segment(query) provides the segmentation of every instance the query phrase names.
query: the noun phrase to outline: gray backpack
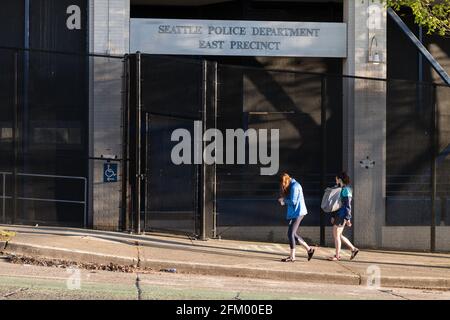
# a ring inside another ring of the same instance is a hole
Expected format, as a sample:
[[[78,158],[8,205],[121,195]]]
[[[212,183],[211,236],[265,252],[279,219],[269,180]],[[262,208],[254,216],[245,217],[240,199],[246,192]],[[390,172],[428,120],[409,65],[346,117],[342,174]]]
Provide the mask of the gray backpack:
[[[321,207],[323,211],[329,213],[334,212],[338,210],[342,207],[341,197],[340,197],[342,189],[343,188],[337,187],[333,187],[335,188],[327,188],[325,191],[323,198],[322,197]]]

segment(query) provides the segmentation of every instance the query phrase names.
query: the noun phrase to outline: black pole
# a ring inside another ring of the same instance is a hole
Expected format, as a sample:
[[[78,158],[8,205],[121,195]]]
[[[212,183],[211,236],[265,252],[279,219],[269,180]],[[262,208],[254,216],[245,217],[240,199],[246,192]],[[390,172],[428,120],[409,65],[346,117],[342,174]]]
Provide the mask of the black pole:
[[[431,123],[432,129],[431,140],[431,150],[432,148],[431,157],[431,213],[431,219],[430,242],[430,248],[431,252],[435,252],[436,236],[436,193],[437,189],[436,164],[436,160],[438,152],[437,127],[437,115],[435,93],[436,95],[436,89],[434,85],[432,87],[432,119]]]
[[[213,235],[212,233],[213,238],[217,238],[217,166],[218,165],[214,164],[213,181]],[[213,119],[214,127],[212,128],[218,129],[218,109],[217,111],[218,105],[218,64],[216,60],[214,63],[214,99],[213,103],[214,113],[214,121]]]
[[[416,108],[416,112],[421,112],[423,105],[423,94],[424,86],[417,84],[417,97]],[[423,83],[423,55],[419,53],[418,56],[418,79],[419,83]],[[423,27],[419,25],[419,32],[418,39],[422,44],[423,42]]]
[[[128,201],[127,202],[128,195],[128,164],[129,154],[128,149],[129,143],[128,139],[129,131],[129,94],[130,90],[129,85],[130,84],[129,77],[129,56],[126,54],[123,61],[124,65],[124,85],[123,100],[122,123],[122,166],[122,184],[121,207],[121,217],[120,230],[125,231],[128,227],[127,215]]]
[[[149,145],[149,134],[150,116],[147,111],[145,114],[145,134],[144,157],[144,167],[145,175],[142,180],[144,184],[144,220],[142,228],[144,232],[147,230],[148,225],[148,221],[147,210],[149,206],[149,184],[147,179],[150,177],[149,162],[148,164],[149,154],[149,150],[152,146]]]
[[[325,190],[327,181],[326,182],[327,160],[327,141],[326,136],[327,128],[326,124],[327,120],[327,106],[328,102],[327,97],[327,79],[324,75],[321,79],[321,159],[321,184],[320,182],[321,189],[321,193]],[[325,245],[325,214],[321,208],[320,217],[320,245],[323,246]]]
[[[19,127],[19,83],[18,85],[19,77],[19,52],[15,50],[14,55],[14,101],[13,124],[13,128],[12,132],[13,138],[13,183],[12,206],[12,213],[13,211],[12,220],[13,225],[17,219],[17,210],[18,205],[17,201],[18,193],[18,161],[19,137],[18,133]]]
[[[200,168],[197,175],[197,189],[200,193],[199,201],[200,221],[200,225],[197,227],[195,229],[201,240],[205,240],[208,238],[206,229],[207,221],[207,216],[210,212],[207,211],[207,203],[206,192],[207,182],[206,182],[208,170],[207,165],[202,161]],[[206,125],[207,120],[208,88],[208,70],[209,64],[207,60],[203,60],[202,63],[202,106],[201,116],[202,124],[202,132],[205,132],[207,128]],[[194,144],[201,143],[203,148],[205,147],[203,140],[202,142],[195,141]],[[197,222],[197,218],[193,221]]]
[[[140,222],[141,210],[141,179],[142,175],[141,168],[141,113],[142,106],[141,95],[141,53],[137,51],[136,56],[136,77],[135,81],[136,89],[136,130],[135,134],[136,146],[135,162],[136,168],[136,177],[135,202],[135,207],[134,205],[135,212],[136,230],[137,234],[141,232]]]

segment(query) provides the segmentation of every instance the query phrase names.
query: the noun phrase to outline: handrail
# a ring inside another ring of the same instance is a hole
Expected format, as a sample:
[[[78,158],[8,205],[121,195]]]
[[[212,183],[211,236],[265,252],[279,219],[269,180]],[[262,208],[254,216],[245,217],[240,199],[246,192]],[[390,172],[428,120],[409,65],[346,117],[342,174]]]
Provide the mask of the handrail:
[[[17,197],[18,200],[35,201],[51,202],[60,203],[66,203],[83,204],[84,215],[84,219],[83,223],[85,228],[87,227],[87,177],[74,176],[52,175],[42,174],[18,173],[17,176],[35,177],[50,178],[65,179],[82,180],[84,183],[84,197],[83,201],[79,201],[63,199],[48,199],[44,198],[24,197]],[[0,197],[2,200],[2,212],[3,222],[6,222],[6,199],[10,199],[13,197],[6,195],[6,175],[12,175],[12,172],[0,172],[0,175],[2,175],[2,194]]]

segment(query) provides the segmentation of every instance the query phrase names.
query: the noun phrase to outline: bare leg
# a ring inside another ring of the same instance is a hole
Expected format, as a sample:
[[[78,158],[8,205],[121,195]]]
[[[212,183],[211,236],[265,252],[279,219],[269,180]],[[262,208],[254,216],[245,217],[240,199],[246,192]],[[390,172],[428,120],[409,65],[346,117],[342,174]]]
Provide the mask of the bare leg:
[[[342,234],[341,233],[341,237],[340,237],[342,242],[352,251],[354,251],[356,249],[352,243]]]
[[[303,238],[296,233],[295,234],[295,238],[298,242],[298,243],[304,247],[307,251],[308,253],[311,249],[310,246],[305,242]],[[297,228],[298,228],[300,224],[304,217],[305,216],[300,216],[299,219]]]
[[[297,239],[299,244],[303,246],[308,252],[312,249],[311,248],[303,239],[303,238],[297,235],[296,238]]]
[[[338,245],[337,240],[337,226],[335,225],[333,225],[333,230],[332,228],[333,233],[333,237],[335,246],[336,249]]]
[[[341,244],[341,238],[343,230],[344,230],[344,226],[334,226],[334,227],[336,230],[335,245],[336,253],[336,257],[339,258],[340,258]]]
[[[335,225],[333,225],[332,234],[333,232],[333,238],[335,245],[336,248],[336,234],[337,230],[336,232],[337,229]]]

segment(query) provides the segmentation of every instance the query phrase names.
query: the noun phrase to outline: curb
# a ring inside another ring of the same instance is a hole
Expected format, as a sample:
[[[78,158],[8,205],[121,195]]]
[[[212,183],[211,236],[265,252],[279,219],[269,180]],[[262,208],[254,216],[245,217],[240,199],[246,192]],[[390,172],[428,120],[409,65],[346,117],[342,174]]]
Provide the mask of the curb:
[[[175,261],[165,261],[148,259],[138,260],[134,258],[100,254],[84,251],[33,245],[16,243],[9,243],[7,248],[2,252],[8,254],[19,254],[50,259],[58,259],[86,263],[108,264],[111,263],[125,265],[135,265],[139,264],[140,267],[146,267],[157,271],[163,269],[176,268],[178,273],[189,274],[241,277],[274,280],[287,280],[309,282],[315,282],[350,285],[360,285],[360,276],[352,274],[328,274],[309,272],[287,271],[282,271],[252,268],[196,263],[191,263]]]
[[[102,254],[85,251],[17,243],[8,243],[7,248],[0,251],[7,254],[19,254],[50,259],[58,259],[82,263],[94,263],[106,265],[112,263],[122,265],[131,265],[149,268],[157,271],[162,269],[177,268],[177,273],[218,276],[244,277],[257,279],[276,280],[285,280],[318,283],[325,283],[347,285],[366,285],[369,276],[356,274],[338,274],[296,271],[283,271],[210,264],[190,262],[144,259],[139,260],[136,258]],[[450,290],[450,278],[416,277],[415,278],[382,276],[380,280],[380,287],[393,287],[417,289],[444,290]],[[3,248],[4,244],[0,243],[0,248]]]
[[[8,254],[19,254],[27,256],[47,258],[50,259],[58,259],[76,262],[87,263],[107,264],[111,263],[125,265],[137,265],[137,259],[126,257],[107,255],[77,250],[73,250],[43,246],[36,246],[27,244],[13,243],[9,243],[6,248],[1,252]]]
[[[450,291],[450,279],[448,278],[417,277],[412,278],[406,277],[400,277],[382,276],[380,282],[380,288],[387,287],[407,288],[411,289],[432,290]],[[365,285],[367,282],[367,276],[361,276],[361,285]]]
[[[346,274],[328,274],[311,272],[289,271],[284,271],[250,268],[209,264],[191,263],[173,261],[141,260],[139,265],[158,270],[172,268],[176,268],[178,272],[186,274],[194,274],[218,276],[243,277],[258,279],[275,280],[287,280],[305,282],[313,282],[337,284],[350,285],[360,285],[360,277],[356,275]]]

